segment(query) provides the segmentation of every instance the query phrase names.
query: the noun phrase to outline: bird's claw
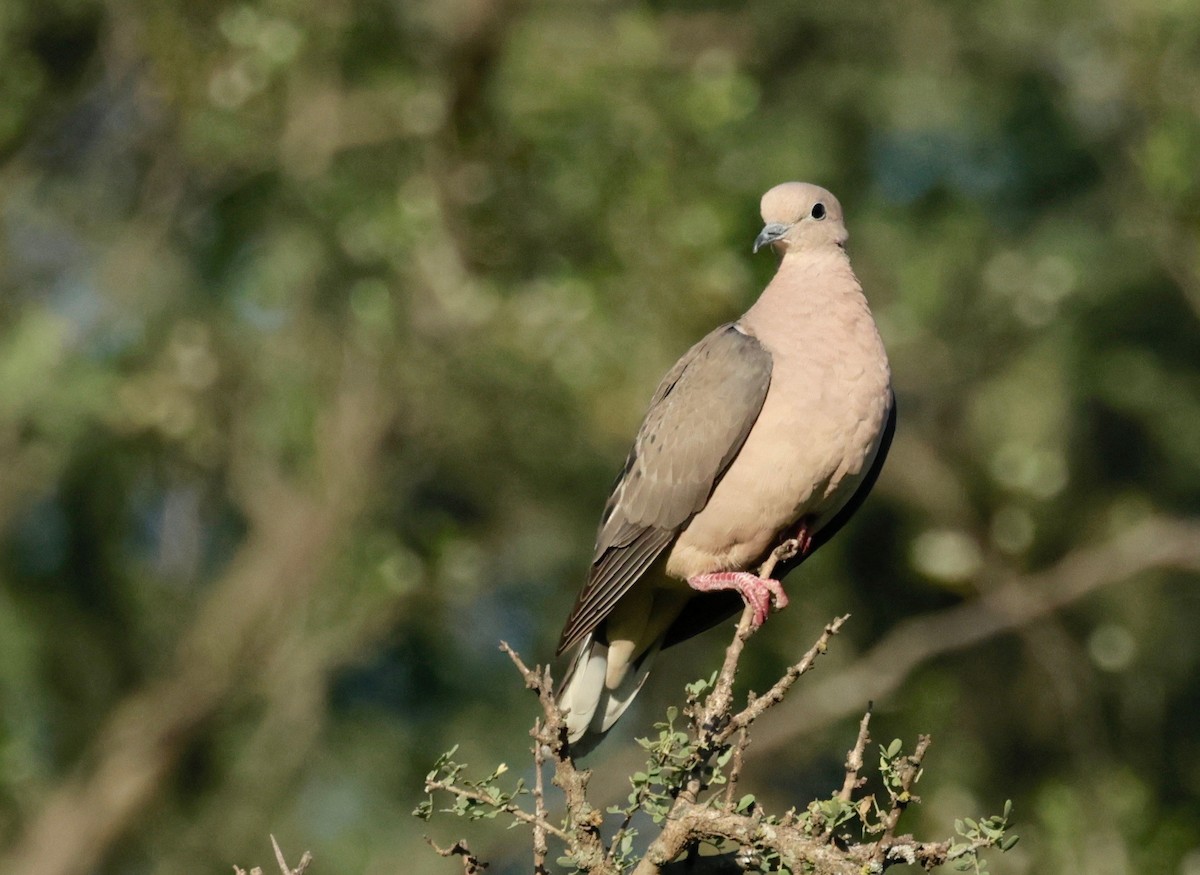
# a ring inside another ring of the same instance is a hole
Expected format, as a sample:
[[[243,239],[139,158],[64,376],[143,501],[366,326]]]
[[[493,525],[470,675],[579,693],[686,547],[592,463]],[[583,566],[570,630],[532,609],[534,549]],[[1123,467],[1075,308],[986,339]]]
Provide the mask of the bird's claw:
[[[752,619],[753,627],[757,628],[764,623],[773,605],[776,611],[788,606],[788,598],[780,582],[772,578],[762,578],[748,572],[718,572],[698,575],[688,579],[689,586],[698,591],[706,592],[735,590],[739,593],[748,606],[752,607],[754,612]]]

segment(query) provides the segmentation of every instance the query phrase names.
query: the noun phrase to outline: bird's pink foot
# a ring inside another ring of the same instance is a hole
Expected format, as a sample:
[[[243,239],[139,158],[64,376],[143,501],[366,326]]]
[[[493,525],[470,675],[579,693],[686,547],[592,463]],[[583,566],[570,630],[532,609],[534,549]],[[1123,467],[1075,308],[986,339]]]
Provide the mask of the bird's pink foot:
[[[753,620],[755,628],[761,626],[768,616],[773,599],[776,611],[786,607],[788,599],[779,581],[769,578],[762,578],[748,572],[716,572],[693,576],[687,580],[690,587],[698,591],[706,592],[736,590],[746,603],[754,608]]]

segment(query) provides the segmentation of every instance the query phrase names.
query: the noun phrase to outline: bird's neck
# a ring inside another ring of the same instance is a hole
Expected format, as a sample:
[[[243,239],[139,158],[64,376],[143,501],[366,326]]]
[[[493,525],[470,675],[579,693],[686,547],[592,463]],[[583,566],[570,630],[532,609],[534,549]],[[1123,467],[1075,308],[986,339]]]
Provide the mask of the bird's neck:
[[[756,302],[739,321],[753,333],[764,340],[783,335],[794,337],[797,333],[810,334],[823,332],[831,320],[864,319],[874,328],[864,295],[844,250],[839,246],[831,246],[818,251],[790,252],[784,256],[774,277]]]

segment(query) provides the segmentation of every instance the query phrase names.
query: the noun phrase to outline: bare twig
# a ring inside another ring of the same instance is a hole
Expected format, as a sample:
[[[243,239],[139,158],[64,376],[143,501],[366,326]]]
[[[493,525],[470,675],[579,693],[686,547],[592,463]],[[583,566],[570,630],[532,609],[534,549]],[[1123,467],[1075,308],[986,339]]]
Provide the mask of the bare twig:
[[[734,804],[734,798],[744,765],[744,753],[751,740],[746,728],[742,727],[737,734],[737,738],[733,745],[733,749],[725,794],[724,805],[726,810],[732,810]]]
[[[310,852],[306,851],[303,853],[299,862],[295,868],[290,868],[282,851],[273,833],[270,837],[276,860],[280,870],[281,875],[304,875],[304,873],[312,861],[312,856]]]
[[[281,875],[304,875],[313,858],[310,852],[305,851],[296,867],[292,868],[287,864],[286,859],[273,833],[270,837],[277,865]],[[263,875],[263,868],[255,866],[249,871],[249,875]],[[236,875],[247,875],[246,870],[234,864],[233,868]]]
[[[728,714],[732,703],[734,682],[738,665],[746,642],[755,631],[753,623],[754,607],[747,603],[742,613],[733,639],[727,648],[722,666],[718,673],[714,687],[705,701],[698,721],[701,728],[710,732],[720,728],[716,722]]]
[[[463,863],[464,875],[480,875],[490,864],[481,860],[471,852],[465,840],[459,840],[447,848],[441,848],[426,835],[424,839],[436,853],[443,857],[460,856]]]
[[[799,677],[811,670],[817,658],[827,651],[830,639],[839,632],[841,628],[849,618],[849,614],[836,618],[827,624],[819,638],[797,663],[792,664],[774,685],[763,695],[750,702],[745,709],[732,717],[717,738],[721,741],[725,741],[736,731],[748,727],[766,711],[783,700],[787,692]]]
[[[854,790],[863,783],[859,779],[859,773],[863,767],[865,749],[870,740],[869,733],[869,724],[871,716],[871,704],[860,721],[857,738],[855,744],[849,753],[845,765],[845,778],[841,789],[837,797],[845,802],[851,801]]]
[[[501,641],[499,646],[501,651],[508,655],[524,679],[526,687],[537,694],[545,716],[544,731],[554,734],[566,728],[562,713],[555,702],[553,690],[553,682],[548,668],[543,669],[539,666],[533,669],[529,668],[507,642]],[[559,744],[557,739],[552,743]],[[561,742],[565,743],[565,735]]]

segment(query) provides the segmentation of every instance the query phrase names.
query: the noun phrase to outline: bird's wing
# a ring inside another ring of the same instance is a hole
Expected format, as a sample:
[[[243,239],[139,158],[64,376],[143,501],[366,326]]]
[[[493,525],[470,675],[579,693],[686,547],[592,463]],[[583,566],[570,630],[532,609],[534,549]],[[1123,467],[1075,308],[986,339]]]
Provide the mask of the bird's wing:
[[[603,514],[588,580],[564,627],[558,650],[563,652],[595,629],[617,602],[644,573],[694,514],[704,507],[715,486],[744,443],[761,410],[771,380],[772,355],[755,339],[731,323],[717,328],[689,350],[663,379],[655,394]]]

